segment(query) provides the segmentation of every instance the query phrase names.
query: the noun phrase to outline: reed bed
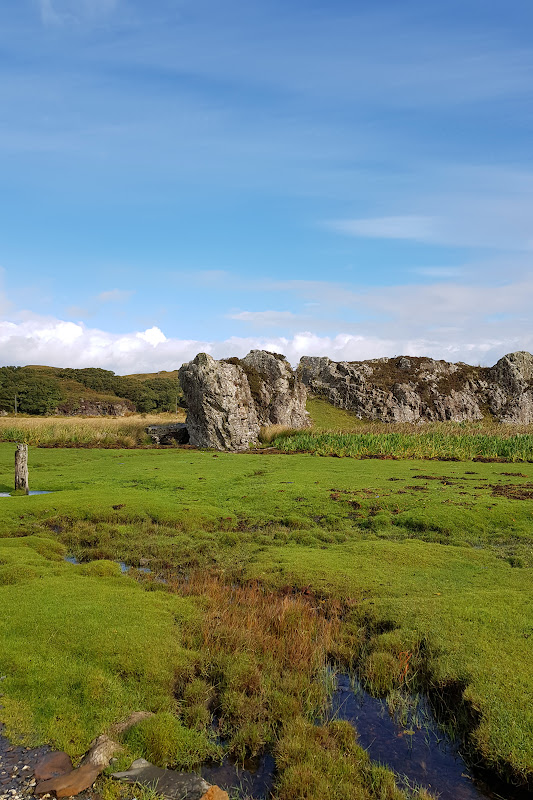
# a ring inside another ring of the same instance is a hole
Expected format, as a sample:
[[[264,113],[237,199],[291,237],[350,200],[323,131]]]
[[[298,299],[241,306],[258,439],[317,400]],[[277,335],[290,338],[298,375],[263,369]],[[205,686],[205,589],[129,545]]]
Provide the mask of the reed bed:
[[[171,422],[184,422],[185,412],[179,410],[177,414],[132,415],[125,417],[60,417],[62,418],[12,416],[0,418],[0,441],[9,441],[24,442],[32,446],[83,447],[137,447],[151,444],[151,440],[146,433],[146,426],[154,424],[163,424]]]
[[[508,462],[533,462],[533,433],[517,433],[515,429],[512,433],[502,428],[500,433],[478,433],[459,431],[443,423],[441,429],[405,433],[401,432],[329,433],[300,432],[287,435],[280,435],[271,442],[272,446],[283,452],[308,452],[323,456],[362,458],[368,457],[459,460],[464,461],[478,459],[500,460]]]

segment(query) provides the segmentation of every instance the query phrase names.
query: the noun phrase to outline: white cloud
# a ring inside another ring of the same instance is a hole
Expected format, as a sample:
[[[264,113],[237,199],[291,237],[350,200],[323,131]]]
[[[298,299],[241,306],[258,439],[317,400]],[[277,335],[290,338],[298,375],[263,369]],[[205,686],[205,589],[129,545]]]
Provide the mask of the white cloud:
[[[124,290],[114,289],[101,292],[97,297],[97,301],[104,303],[111,302],[119,302],[119,303],[127,301],[134,293],[132,290]]]
[[[399,337],[368,333],[363,334],[339,333],[333,336],[321,336],[307,330],[288,337],[269,337],[263,336],[233,337],[220,341],[209,341],[169,338],[157,327],[142,331],[117,334],[53,318],[28,316],[20,322],[0,321],[0,364],[9,365],[42,364],[64,367],[102,367],[123,374],[177,369],[183,362],[191,359],[199,352],[207,352],[218,358],[235,355],[243,356],[252,349],[264,349],[285,354],[295,366],[302,355],[327,356],[334,360],[355,360],[403,354],[418,356],[426,355],[449,360],[462,360],[472,363],[492,364],[506,352],[519,349],[533,349],[533,333],[520,337],[513,335],[488,337],[485,330],[479,336],[465,337],[464,331],[434,329],[431,333]]]
[[[51,26],[55,26],[86,21],[92,21],[108,15],[114,11],[118,4],[119,0],[39,0],[39,4],[41,19],[44,25]]]
[[[293,322],[299,318],[290,311],[284,311],[266,310],[264,311],[243,311],[234,313],[227,315],[231,319],[251,323],[260,326],[274,326],[278,327]]]
[[[155,326],[142,332],[136,333],[137,337],[145,341],[154,347],[167,341],[167,338],[159,328]]]
[[[436,234],[436,220],[432,217],[407,215],[405,216],[393,216],[370,218],[335,220],[326,223],[329,228],[338,232],[353,236],[372,238],[401,239],[423,241],[432,241]]]

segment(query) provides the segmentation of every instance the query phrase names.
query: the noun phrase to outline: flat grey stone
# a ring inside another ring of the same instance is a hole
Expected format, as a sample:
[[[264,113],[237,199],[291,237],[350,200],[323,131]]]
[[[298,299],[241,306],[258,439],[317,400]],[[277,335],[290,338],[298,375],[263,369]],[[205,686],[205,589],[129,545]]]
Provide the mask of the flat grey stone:
[[[133,762],[129,770],[122,772],[113,773],[112,777],[128,783],[134,783],[149,787],[170,800],[199,800],[211,786],[205,780],[195,773],[187,773],[170,770],[162,769],[141,758]]]

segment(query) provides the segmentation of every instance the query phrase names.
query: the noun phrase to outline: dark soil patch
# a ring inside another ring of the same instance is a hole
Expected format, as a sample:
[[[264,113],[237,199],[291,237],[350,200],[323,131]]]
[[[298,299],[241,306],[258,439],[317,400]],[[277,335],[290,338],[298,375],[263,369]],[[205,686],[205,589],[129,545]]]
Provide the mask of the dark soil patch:
[[[528,483],[526,484],[508,484],[490,485],[492,492],[492,496],[499,497],[505,497],[509,499],[524,500],[533,500],[533,483]]]

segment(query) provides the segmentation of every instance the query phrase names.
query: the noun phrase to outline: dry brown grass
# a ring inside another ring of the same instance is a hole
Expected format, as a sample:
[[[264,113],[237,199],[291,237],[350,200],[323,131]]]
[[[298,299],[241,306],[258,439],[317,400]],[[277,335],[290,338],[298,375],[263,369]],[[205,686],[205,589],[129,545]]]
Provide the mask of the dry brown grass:
[[[259,439],[262,444],[270,444],[275,439],[279,437],[287,437],[298,433],[300,429],[292,428],[290,427],[278,424],[273,424],[275,425],[262,426],[259,433]]]
[[[134,414],[123,417],[82,417],[78,416],[62,418],[13,416],[0,417],[0,441],[24,441],[31,445],[52,446],[108,446],[133,447],[148,443],[145,430],[148,425],[172,422],[183,422],[185,418],[185,411],[179,409],[177,414],[171,413],[146,415]]]

